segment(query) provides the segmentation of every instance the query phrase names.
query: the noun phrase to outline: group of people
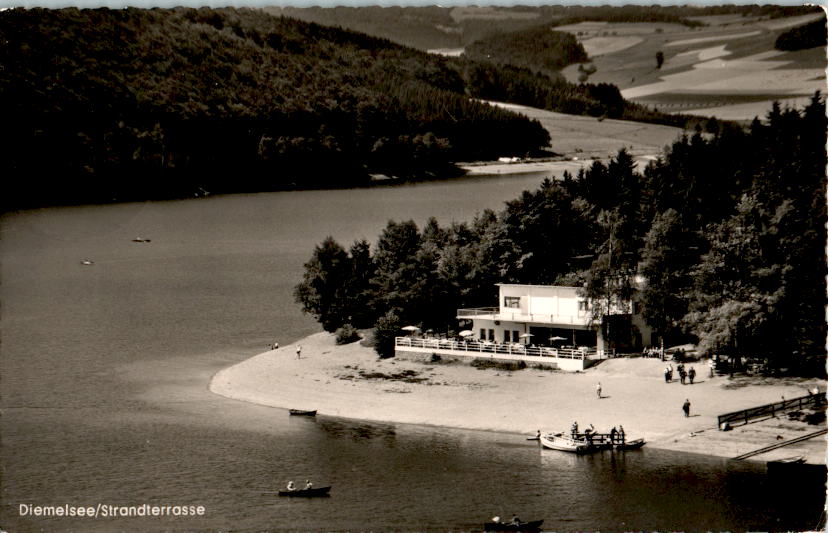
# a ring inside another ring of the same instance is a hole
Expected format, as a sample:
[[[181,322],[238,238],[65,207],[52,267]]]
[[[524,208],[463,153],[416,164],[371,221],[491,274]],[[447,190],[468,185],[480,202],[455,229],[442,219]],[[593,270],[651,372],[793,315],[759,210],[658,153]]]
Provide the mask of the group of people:
[[[571,427],[571,437],[578,440],[583,438],[590,444],[592,444],[595,437],[598,434],[592,424],[581,433],[579,431],[579,426],[576,420],[574,421]],[[625,432],[623,426],[618,426],[618,428],[613,427],[609,433],[610,443],[615,444],[625,444]]]
[[[515,513],[512,518],[511,523],[510,521],[508,525],[519,526],[523,523]],[[492,522],[497,524],[501,524],[501,520],[500,516],[496,516],[492,518]]]
[[[302,345],[297,345],[295,349],[296,353],[297,359],[301,358],[302,349]],[[278,342],[274,341],[269,347],[272,351],[278,350],[279,346]]]
[[[290,480],[287,485],[287,489],[288,491],[292,491],[299,490],[296,486],[292,480]],[[304,490],[312,489],[313,485],[309,480],[306,480]]]
[[[676,369],[679,375],[680,381],[684,385],[689,378],[690,384],[693,384],[696,374],[696,370],[691,366],[686,370],[683,363],[678,364]],[[667,364],[664,371],[665,383],[671,383],[673,378],[673,368],[671,364]]]
[[[663,349],[655,347],[646,347],[643,352],[643,356],[647,358],[663,358]]]

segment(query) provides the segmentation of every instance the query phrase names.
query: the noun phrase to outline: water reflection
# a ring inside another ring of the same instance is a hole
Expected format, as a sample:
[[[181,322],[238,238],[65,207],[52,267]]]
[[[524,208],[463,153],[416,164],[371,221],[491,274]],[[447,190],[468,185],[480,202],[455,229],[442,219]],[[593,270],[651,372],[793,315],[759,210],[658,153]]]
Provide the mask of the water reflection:
[[[377,439],[382,439],[388,446],[393,445],[396,434],[395,426],[389,425],[371,424],[343,421],[331,419],[319,419],[316,424],[329,436],[335,438],[348,438],[354,441]]]

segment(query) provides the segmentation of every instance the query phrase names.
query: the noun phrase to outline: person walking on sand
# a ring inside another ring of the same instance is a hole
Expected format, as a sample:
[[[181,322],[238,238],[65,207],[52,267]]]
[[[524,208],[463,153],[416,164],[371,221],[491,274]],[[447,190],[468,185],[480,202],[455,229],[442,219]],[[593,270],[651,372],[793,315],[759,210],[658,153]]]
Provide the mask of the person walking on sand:
[[[691,385],[693,384],[696,373],[695,369],[691,366],[688,371],[688,377]]]
[[[599,399],[601,399],[602,395],[602,386],[600,382],[599,381],[596,387],[597,397]]]
[[[690,399],[686,399],[682,407],[683,412],[684,410],[684,415],[685,417],[689,417],[690,410],[691,404],[689,400]]]
[[[301,357],[302,346],[301,345],[297,345],[296,349],[297,359],[300,359]]]

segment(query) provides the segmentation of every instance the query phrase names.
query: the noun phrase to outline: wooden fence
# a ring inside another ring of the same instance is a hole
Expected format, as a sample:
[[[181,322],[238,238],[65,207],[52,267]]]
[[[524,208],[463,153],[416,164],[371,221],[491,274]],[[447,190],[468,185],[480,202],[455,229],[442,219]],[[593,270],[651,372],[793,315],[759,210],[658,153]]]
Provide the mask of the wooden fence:
[[[751,420],[758,418],[766,418],[775,417],[777,414],[796,409],[800,409],[813,406],[814,407],[824,406],[826,399],[826,393],[822,392],[817,394],[809,394],[809,395],[764,405],[718,416],[718,426],[720,430],[723,424],[727,423],[731,425],[743,423],[747,424]]]

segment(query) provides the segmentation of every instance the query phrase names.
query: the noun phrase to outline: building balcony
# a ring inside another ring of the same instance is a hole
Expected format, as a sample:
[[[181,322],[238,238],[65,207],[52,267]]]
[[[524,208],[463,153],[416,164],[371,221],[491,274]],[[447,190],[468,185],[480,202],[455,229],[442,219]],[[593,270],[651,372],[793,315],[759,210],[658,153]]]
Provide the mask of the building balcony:
[[[528,314],[523,313],[518,309],[511,310],[494,307],[478,308],[458,309],[456,317],[459,319],[477,319],[507,321],[521,323],[528,323],[553,326],[557,326],[561,325],[568,326],[586,327],[589,326],[591,316],[587,311],[576,315]]]

